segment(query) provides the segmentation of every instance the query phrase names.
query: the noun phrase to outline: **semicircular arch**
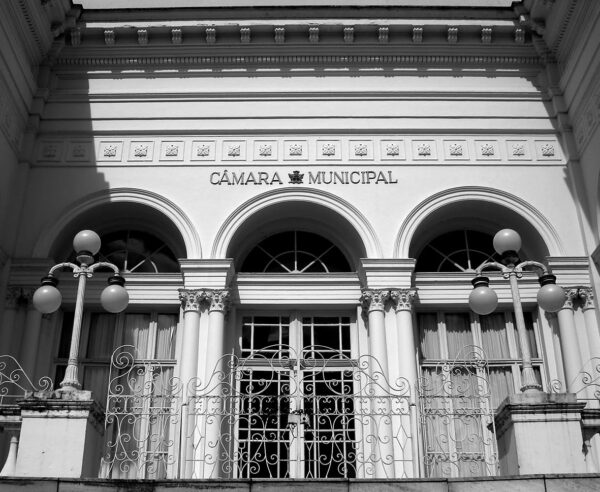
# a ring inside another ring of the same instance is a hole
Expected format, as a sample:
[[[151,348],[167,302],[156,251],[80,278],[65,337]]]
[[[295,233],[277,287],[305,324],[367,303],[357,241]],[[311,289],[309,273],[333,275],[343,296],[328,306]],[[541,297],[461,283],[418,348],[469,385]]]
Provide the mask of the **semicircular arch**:
[[[507,221],[494,220],[493,213],[486,217],[482,222],[486,221],[497,228],[510,227],[519,229],[519,225],[524,225],[527,230],[519,232],[524,234],[523,240],[525,245],[527,240],[527,234],[537,235],[548,255],[553,256],[559,256],[564,255],[564,249],[558,233],[549,220],[538,210],[523,199],[502,190],[484,187],[471,186],[448,189],[435,194],[420,203],[411,211],[403,222],[396,237],[393,253],[395,257],[403,258],[409,257],[414,247],[414,242],[416,237],[428,220],[437,215],[441,218],[445,211],[460,207],[464,209],[476,210],[479,216],[483,216],[486,206],[491,208],[495,211],[504,210],[508,213],[503,218]],[[453,226],[452,220],[444,216],[444,221],[449,227]],[[488,233],[496,232],[489,229]]]
[[[336,238],[334,227],[328,236],[338,240],[343,239],[344,232],[354,234],[359,238],[361,254],[365,254],[368,258],[380,258],[382,249],[373,227],[362,213],[348,202],[331,193],[321,190],[299,187],[291,189],[272,190],[252,198],[235,209],[223,223],[216,236],[212,248],[211,255],[213,259],[225,258],[231,250],[234,239],[243,228],[255,218],[267,213],[268,210],[277,210],[285,214],[294,209],[299,214],[295,218],[304,230],[310,230],[309,219],[306,223],[301,215],[306,207],[316,210],[321,210],[344,226]],[[328,235],[326,229],[322,228],[314,232]]]
[[[201,258],[202,253],[199,238],[195,228],[187,215],[175,203],[156,193],[145,190],[130,188],[118,188],[110,190],[105,190],[86,196],[71,204],[60,214],[58,218],[41,233],[33,251],[34,257],[45,257],[49,256],[62,235],[71,225],[77,223],[81,217],[85,217],[107,206],[128,204],[133,207],[142,207],[163,218],[164,224],[173,228],[181,237],[185,251],[181,248],[175,248],[181,255],[190,258]]]

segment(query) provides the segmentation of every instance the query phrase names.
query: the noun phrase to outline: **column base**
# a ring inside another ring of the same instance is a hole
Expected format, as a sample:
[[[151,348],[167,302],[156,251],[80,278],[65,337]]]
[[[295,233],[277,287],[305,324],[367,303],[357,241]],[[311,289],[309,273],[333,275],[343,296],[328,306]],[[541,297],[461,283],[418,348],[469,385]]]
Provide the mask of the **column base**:
[[[559,473],[578,473],[587,471],[582,449],[583,441],[581,426],[581,412],[585,406],[585,402],[578,402],[575,394],[569,393],[554,394],[542,393],[529,393],[509,396],[502,403],[496,413],[495,420],[501,475],[515,475]]]
[[[77,390],[73,391],[59,390],[29,393],[19,404],[21,411],[21,426],[20,441],[15,472],[15,476],[32,477],[65,477],[70,478],[97,477],[102,453],[102,442],[104,414],[97,403],[92,399],[90,391]]]

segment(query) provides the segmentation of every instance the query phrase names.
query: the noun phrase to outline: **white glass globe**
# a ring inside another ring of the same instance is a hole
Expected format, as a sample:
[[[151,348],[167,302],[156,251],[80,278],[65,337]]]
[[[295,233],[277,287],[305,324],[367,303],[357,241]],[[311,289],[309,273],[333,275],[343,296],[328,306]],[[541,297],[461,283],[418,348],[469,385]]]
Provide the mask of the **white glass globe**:
[[[54,313],[60,306],[62,302],[62,296],[59,290],[52,285],[41,285],[35,292],[32,298],[35,309],[44,314]]]
[[[129,296],[127,290],[122,286],[117,284],[113,284],[108,286],[102,291],[100,299],[102,305],[105,310],[111,313],[118,313],[124,310],[128,306],[129,300]]]
[[[101,245],[101,240],[97,233],[93,231],[89,230],[82,230],[75,235],[73,242],[73,247],[76,253],[85,252],[89,252],[92,256],[98,253],[100,249]]]
[[[566,299],[566,295],[562,287],[553,283],[549,283],[542,286],[537,294],[537,300],[540,307],[546,311],[551,313],[559,311],[563,306]]]
[[[469,296],[469,306],[474,312],[480,315],[486,315],[491,313],[496,309],[498,302],[498,297],[494,290],[486,286],[478,286],[472,290]]]
[[[518,252],[521,247],[521,239],[519,234],[515,231],[511,229],[503,229],[496,233],[493,239],[493,246],[496,252],[501,255],[506,252],[511,251]]]

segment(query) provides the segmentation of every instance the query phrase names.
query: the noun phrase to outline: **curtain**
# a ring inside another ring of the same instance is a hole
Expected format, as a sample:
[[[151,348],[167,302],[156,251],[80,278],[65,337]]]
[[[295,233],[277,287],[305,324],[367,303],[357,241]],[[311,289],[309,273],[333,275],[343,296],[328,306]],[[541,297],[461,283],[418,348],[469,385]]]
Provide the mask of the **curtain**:
[[[493,408],[496,409],[505,398],[515,392],[514,383],[511,367],[493,367],[489,369],[489,381],[491,393],[491,403]]]
[[[448,356],[450,359],[463,358],[467,356],[469,351],[464,348],[473,344],[473,340],[471,331],[469,315],[466,313],[447,313],[445,316],[448,347]]]
[[[423,359],[440,359],[441,357],[437,321],[437,313],[420,313],[418,316],[418,323],[420,334],[420,348]]]
[[[134,356],[136,358],[148,358],[147,352],[148,351],[150,316],[149,314],[126,314],[125,321],[124,344],[127,345],[133,345],[136,349]]]
[[[488,359],[506,359],[510,358],[507,333],[504,315],[503,312],[486,316],[480,316],[481,327],[483,348]]]
[[[96,359],[101,358],[109,360],[114,349],[114,338],[116,327],[116,316],[113,314],[97,313],[93,313],[91,317],[86,356],[87,359]]]
[[[529,343],[532,358],[538,358],[539,354],[536,343],[535,339],[535,335],[533,323],[533,317],[531,312],[525,312],[524,315],[527,336]],[[513,324],[515,328],[515,336],[517,345],[517,349],[518,357],[521,358],[521,352],[520,341],[517,329],[514,313],[512,316]]]
[[[155,359],[175,359],[175,346],[177,323],[177,316],[173,314],[159,314],[157,318],[157,336],[155,354]]]

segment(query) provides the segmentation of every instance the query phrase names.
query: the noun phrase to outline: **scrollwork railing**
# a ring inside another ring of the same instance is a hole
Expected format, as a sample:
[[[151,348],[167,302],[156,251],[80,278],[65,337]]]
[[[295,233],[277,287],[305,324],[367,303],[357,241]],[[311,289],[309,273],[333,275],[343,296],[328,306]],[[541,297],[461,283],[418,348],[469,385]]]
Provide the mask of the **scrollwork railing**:
[[[174,361],[145,360],[136,358],[136,349],[132,346],[121,346],[112,353],[106,408],[105,433],[105,449],[101,467],[101,476],[107,478],[166,478],[170,468],[175,466],[176,431],[179,421],[182,385],[173,376]]]
[[[497,474],[498,458],[493,428],[494,424],[494,413],[491,401],[491,390],[486,357],[482,349],[475,346],[467,346],[454,360],[441,362],[434,366],[423,366],[423,377],[419,380],[418,391],[420,406],[420,419],[423,438],[423,457],[426,477],[439,477],[491,476]]]
[[[0,406],[16,404],[17,400],[23,398],[28,392],[49,391],[53,389],[54,385],[52,379],[46,376],[42,377],[36,383],[30,378],[17,360],[13,357],[9,355],[0,355]]]
[[[406,472],[412,465],[411,410],[411,388],[406,380],[389,382],[377,360],[368,356],[352,359],[331,349],[318,346],[305,347],[297,352],[289,346],[277,346],[257,352],[246,358],[231,357],[219,363],[223,370],[214,372],[207,383],[197,389],[196,396],[189,402],[190,418],[196,423],[189,437],[194,440],[193,464],[194,476],[198,478],[358,478],[411,476]]]

